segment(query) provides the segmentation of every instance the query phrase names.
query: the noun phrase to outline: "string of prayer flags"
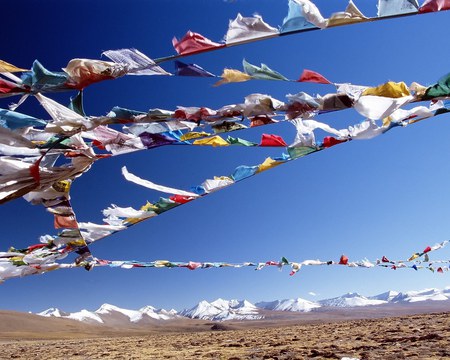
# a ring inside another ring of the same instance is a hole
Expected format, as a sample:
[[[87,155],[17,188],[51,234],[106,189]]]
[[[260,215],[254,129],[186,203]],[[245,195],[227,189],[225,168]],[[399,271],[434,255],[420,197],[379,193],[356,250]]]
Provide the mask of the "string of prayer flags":
[[[164,260],[159,260],[146,262],[133,260],[129,261],[123,260],[117,260],[113,261],[109,260],[95,258],[90,267],[117,267],[125,269],[142,268],[185,268],[191,270],[217,268],[241,268],[250,267],[256,270],[261,270],[266,267],[276,267],[281,271],[285,266],[290,267],[291,270],[289,275],[294,275],[305,266],[345,266],[351,268],[371,268],[380,267],[389,268],[393,270],[409,268],[416,271],[420,269],[427,269],[433,272],[441,273],[450,271],[450,260],[441,260],[431,261],[428,259],[422,260],[416,260],[411,264],[412,260],[404,260],[390,261],[383,255],[382,260],[370,261],[366,259],[358,261],[350,261],[347,256],[342,255],[338,261],[330,260],[325,261],[316,259],[312,260],[304,260],[300,262],[293,262],[284,257],[279,261],[270,260],[263,262],[248,261],[239,263],[223,262],[203,262],[193,261],[183,262]],[[428,249],[436,250],[445,246],[448,242],[447,240]]]

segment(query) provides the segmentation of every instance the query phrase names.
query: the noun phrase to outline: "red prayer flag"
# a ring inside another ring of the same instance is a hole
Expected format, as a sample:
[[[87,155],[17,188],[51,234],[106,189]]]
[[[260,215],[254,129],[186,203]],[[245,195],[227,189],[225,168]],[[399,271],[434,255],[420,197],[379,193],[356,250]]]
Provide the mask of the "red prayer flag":
[[[384,255],[382,258],[382,262],[390,262],[389,258],[388,260]]]
[[[37,184],[38,186],[40,183],[40,172],[39,168],[42,157],[41,157],[32,165],[30,166],[29,171],[31,176],[33,177]]]
[[[14,93],[27,92],[26,90],[19,87],[14,83],[3,79],[0,79],[0,94],[10,94]]]
[[[283,138],[277,135],[263,134],[262,133],[262,137],[261,141],[260,146],[278,146],[287,147],[287,145],[283,139]]]
[[[431,251],[431,247],[430,246],[426,247],[423,251],[423,253],[427,253]]]
[[[419,13],[435,12],[443,10],[449,10],[450,8],[450,0],[426,0],[423,4],[419,9]]]
[[[194,270],[200,267],[201,267],[201,263],[194,262],[190,261],[186,267],[190,270]]]
[[[33,251],[47,246],[47,244],[35,244],[37,245],[32,245],[28,247],[28,251],[31,252]]]
[[[170,195],[170,200],[171,200],[177,203],[182,204],[192,201],[194,198],[189,196],[175,195],[171,196]]]
[[[226,45],[213,42],[202,35],[191,31],[188,31],[184,37],[180,41],[175,37],[173,38],[172,43],[177,53],[181,55],[192,54],[202,52],[211,49],[216,48],[220,48]]]
[[[348,141],[346,140],[340,140],[330,136],[328,136],[324,138],[323,142],[323,146],[326,148],[332,147],[332,146]]]
[[[298,81],[299,82],[310,82],[322,84],[332,84],[331,82],[322,75],[316,72],[306,69],[304,69]]]
[[[266,115],[264,116],[256,116],[250,119],[251,123],[250,122],[250,127],[255,127],[270,124],[275,123],[275,121],[268,116]]]
[[[438,273],[443,273],[443,271],[442,267],[439,267],[437,270]]]
[[[342,265],[346,265],[348,264],[348,260],[349,260],[347,256],[343,255],[340,258],[339,264]]]
[[[66,228],[74,229],[78,229],[78,224],[74,217],[75,216],[66,216],[56,215],[55,213],[54,220],[54,225],[55,229]]]

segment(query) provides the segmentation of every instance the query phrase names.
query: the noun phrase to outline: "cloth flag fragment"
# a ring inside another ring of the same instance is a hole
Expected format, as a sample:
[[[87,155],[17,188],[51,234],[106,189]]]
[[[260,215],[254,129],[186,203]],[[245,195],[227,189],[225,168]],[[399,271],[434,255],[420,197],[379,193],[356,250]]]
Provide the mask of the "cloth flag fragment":
[[[243,62],[243,67],[246,74],[250,75],[253,79],[270,80],[279,80],[288,81],[288,79],[279,73],[271,69],[266,65],[261,63],[261,67],[258,67],[249,63],[244,59]]]
[[[212,41],[200,34],[190,31],[188,31],[184,37],[179,40],[175,37],[173,38],[172,43],[174,48],[179,55],[184,55],[197,53],[208,50],[220,48],[225,46],[225,44],[216,43]]]
[[[253,17],[244,17],[238,12],[236,19],[230,21],[228,30],[225,36],[225,43],[228,45],[238,42],[246,41],[257,38],[276,35],[279,33],[277,29],[264,22],[261,16],[257,15]]]
[[[303,14],[303,7],[298,3],[294,0],[289,0],[288,7],[289,5],[288,11],[288,15],[284,18],[282,26],[280,28],[280,33],[284,33],[311,28],[315,28],[316,26],[305,18]]]
[[[322,75],[318,73],[311,70],[305,69],[304,69],[298,81],[299,82],[309,82],[323,84],[332,84],[331,82]]]
[[[18,72],[24,72],[29,70],[25,69],[19,68],[13,65],[2,60],[0,60],[0,73],[4,73],[9,72],[9,73]]]
[[[177,60],[173,63],[175,63],[175,75],[180,76],[187,76],[208,77],[216,77],[215,75],[205,70],[199,66],[195,64],[186,64],[180,61]]]
[[[214,86],[217,86],[228,83],[240,82],[244,82],[252,79],[253,78],[249,75],[245,73],[238,70],[225,68],[221,76],[222,80],[219,81],[214,84]]]
[[[388,0],[378,0],[378,11],[377,16],[380,17],[409,13],[418,11],[419,7],[417,0],[394,0],[396,1]]]
[[[328,19],[327,23],[327,27],[330,27],[343,25],[356,23],[361,22],[369,20],[355,5],[352,0],[350,0],[348,5],[344,11],[335,13]]]
[[[106,56],[115,63],[124,67],[127,75],[172,75],[164,70],[151,59],[144,54],[137,50],[132,48],[133,49],[128,49],[110,50],[103,52],[102,55]]]
[[[179,195],[193,197],[197,197],[198,195],[194,193],[177,189],[159,185],[144,179],[140,178],[133,174],[129,173],[125,165],[122,169],[122,173],[125,178],[129,181],[145,187],[154,190],[166,193]]]
[[[450,8],[450,0],[426,0],[421,7],[420,6],[419,12],[423,13],[430,12],[435,12],[445,10],[449,10]]]

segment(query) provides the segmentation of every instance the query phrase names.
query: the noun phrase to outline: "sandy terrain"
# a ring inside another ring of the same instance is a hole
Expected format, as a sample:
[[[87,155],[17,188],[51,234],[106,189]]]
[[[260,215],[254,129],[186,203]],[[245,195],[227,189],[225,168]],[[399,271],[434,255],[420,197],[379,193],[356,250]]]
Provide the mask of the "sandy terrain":
[[[450,359],[450,312],[433,314],[415,315],[380,319],[350,320],[326,323],[277,326],[262,328],[246,328],[244,323],[204,323],[206,331],[153,331],[131,336],[129,331],[106,334],[99,331],[94,335],[85,334],[88,338],[72,334],[72,338],[48,340],[19,340],[20,334],[16,332],[16,339],[4,337],[0,344],[0,359],[195,359],[224,359],[229,360],[248,359],[340,359],[347,357],[362,359]]]

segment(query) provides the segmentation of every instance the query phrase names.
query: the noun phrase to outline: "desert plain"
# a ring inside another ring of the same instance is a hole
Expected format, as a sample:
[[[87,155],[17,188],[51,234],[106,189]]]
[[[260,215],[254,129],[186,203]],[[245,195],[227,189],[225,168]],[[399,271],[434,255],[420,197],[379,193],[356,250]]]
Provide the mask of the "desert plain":
[[[34,315],[0,311],[0,359],[71,359],[75,360],[88,359],[222,359],[227,360],[250,359],[385,359],[450,359],[450,311],[429,313],[420,313],[397,316],[387,314],[355,319],[348,315],[326,317],[326,313],[319,317],[315,316],[254,321],[216,323],[205,321],[180,322],[162,326],[151,326],[144,328],[121,328],[86,325],[72,320],[40,318]]]

